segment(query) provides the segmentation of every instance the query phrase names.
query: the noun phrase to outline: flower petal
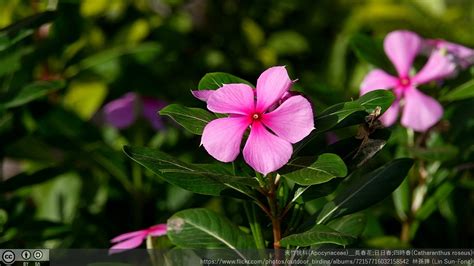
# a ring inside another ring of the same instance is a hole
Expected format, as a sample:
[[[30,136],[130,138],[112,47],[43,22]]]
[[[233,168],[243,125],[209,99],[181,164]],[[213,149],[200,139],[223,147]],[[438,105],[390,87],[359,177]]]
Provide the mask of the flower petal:
[[[384,48],[385,52],[391,61],[394,65],[400,77],[408,77],[410,69],[412,65],[414,59],[419,52],[421,48],[422,40],[416,33],[410,31],[404,30],[398,30],[390,33],[385,37],[384,42]]]
[[[152,127],[156,130],[162,129],[163,127],[163,122],[161,118],[157,113],[160,110],[165,106],[165,102],[164,102],[160,100],[148,97],[143,97],[143,116],[151,123]]]
[[[444,55],[439,51],[434,51],[429,58],[427,63],[423,67],[412,79],[413,82],[417,84],[421,84],[435,80],[442,79],[453,74],[456,70],[456,66],[448,57]]]
[[[212,93],[216,91],[214,90],[192,90],[191,92],[194,97],[202,101],[207,102],[207,101]]]
[[[201,141],[201,143],[209,154],[219,161],[226,162],[230,162],[236,159],[240,151],[240,146],[242,139],[244,133],[250,123],[248,117],[239,116],[237,117],[221,118],[211,121],[204,129]]]
[[[249,86],[245,84],[225,84],[220,88],[210,95],[207,102],[207,108],[212,111],[218,113],[222,113],[237,114],[246,115],[253,112],[255,103],[254,98],[254,94],[253,89]]]
[[[288,91],[292,84],[292,82],[287,73],[286,68],[282,66],[272,67],[263,72],[260,76],[257,81],[256,93],[257,97],[256,110],[258,112],[263,112],[265,111],[276,102]]]
[[[282,103],[278,108],[271,112],[263,115],[262,119],[262,123],[274,132],[278,136],[291,143],[295,143],[301,140],[308,135],[314,128],[314,117],[311,105],[307,99],[302,96],[293,96]]]
[[[136,101],[138,97],[135,93],[127,93],[122,97],[112,101],[106,104],[103,109],[103,113],[105,122],[115,127],[120,129],[125,128],[131,125],[135,121],[136,117],[136,112],[135,107]]]
[[[291,157],[293,150],[292,145],[287,141],[272,134],[264,127],[262,123],[254,122],[252,125],[251,132],[243,150],[243,155],[246,162],[255,170],[265,175],[269,173],[277,170],[286,164]]]
[[[421,132],[425,131],[437,123],[441,118],[443,114],[443,108],[435,99],[424,94],[415,88],[412,88],[405,93],[405,101],[401,124],[406,127],[410,128],[416,131]]]
[[[360,94],[363,95],[367,93],[368,92],[379,89],[387,89],[395,87],[398,83],[398,79],[388,74],[382,70],[378,69],[374,69],[367,74],[361,84],[360,89]]]
[[[140,235],[135,237],[134,237],[127,240],[119,243],[113,246],[109,249],[109,254],[113,254],[117,253],[122,252],[128,249],[132,249],[140,246],[146,236],[147,235]]]
[[[399,113],[400,105],[398,100],[395,100],[392,104],[385,112],[380,118],[380,120],[384,126],[388,127],[392,125],[396,122],[398,117],[399,117]]]
[[[154,237],[165,235],[167,234],[167,224],[158,224],[153,226],[148,229],[147,230],[148,234],[146,235],[156,236]]]
[[[425,41],[425,45],[427,54],[430,55],[432,51],[446,49],[449,54],[452,55],[461,68],[464,69],[468,67],[474,63],[474,50],[465,46],[440,39],[429,39]]]
[[[144,230],[141,230],[125,233],[118,236],[112,239],[110,242],[113,243],[119,242],[130,238],[136,237],[138,235],[142,235],[146,234],[146,229],[142,229]]]

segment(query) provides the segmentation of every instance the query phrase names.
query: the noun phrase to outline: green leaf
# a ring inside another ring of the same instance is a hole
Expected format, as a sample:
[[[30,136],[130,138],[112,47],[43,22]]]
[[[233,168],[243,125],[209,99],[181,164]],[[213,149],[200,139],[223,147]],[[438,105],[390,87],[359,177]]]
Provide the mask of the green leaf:
[[[27,29],[31,29],[36,28],[46,23],[51,21],[56,17],[57,13],[56,11],[46,11],[41,13],[35,14],[33,15],[20,20],[15,23],[10,25],[7,27],[2,29],[0,32],[5,34],[12,35],[16,33],[21,30]]]
[[[441,99],[443,101],[454,101],[466,99],[474,97],[474,79],[471,79],[471,80],[463,84],[452,90],[448,93],[442,96]]]
[[[316,129],[319,133],[330,129],[334,127],[350,115],[356,112],[365,110],[363,106],[359,102],[355,101],[346,102],[333,105],[324,110],[320,115],[316,117],[315,124]]]
[[[334,244],[338,245],[345,246],[349,244],[356,239],[351,235],[342,233],[335,230],[327,226],[323,225],[316,225],[311,229],[303,233],[295,234],[282,238],[280,242],[282,246],[289,246],[287,245],[304,247],[313,245],[324,244]]]
[[[315,199],[326,196],[330,194],[335,191],[342,179],[333,179],[333,180],[321,184],[298,188],[295,193],[292,201],[296,201],[300,196],[302,201],[303,202],[307,202],[312,200]]]
[[[374,111],[374,110],[377,106],[381,107],[382,111],[381,114],[383,114],[392,104],[395,99],[395,96],[391,91],[387,90],[373,90],[361,96],[356,100],[355,101],[365,108],[366,112],[370,113]]]
[[[211,73],[207,73],[200,81],[198,85],[198,89],[201,90],[215,90],[221,87],[225,84],[238,83],[243,83],[248,85],[252,87],[254,87],[251,83],[245,80],[230,74],[221,72],[215,72]]]
[[[10,51],[5,51],[1,53],[0,54],[0,77],[9,74],[13,73],[21,68],[22,64],[21,59],[22,61],[23,55],[24,56],[33,52],[33,47],[29,46],[28,46]]]
[[[251,236],[245,233],[227,219],[216,213],[206,209],[198,208],[200,209],[189,209],[178,212],[168,219],[167,226],[168,229],[167,234],[170,240],[179,247],[186,248],[228,248],[234,250],[240,257],[245,258],[237,249],[251,249],[256,247]]]
[[[338,155],[328,153],[319,155],[314,161],[314,157],[310,159],[306,158],[297,158],[291,161],[287,164],[288,168],[285,169],[291,172],[281,173],[281,175],[296,182],[297,184],[304,185],[313,185],[327,182],[336,177],[344,177],[347,173],[347,169],[342,159]]]
[[[30,102],[42,97],[54,91],[64,87],[66,84],[62,81],[38,81],[24,87],[20,92],[7,102],[0,104],[0,108],[11,108],[23,105]]]
[[[15,44],[19,42],[27,37],[31,36],[34,32],[33,30],[23,30],[14,37],[13,38],[9,38],[6,34],[0,34],[0,52],[7,49]]]
[[[410,186],[408,180],[409,179],[405,179],[397,189],[393,192],[392,196],[394,203],[395,208],[398,216],[401,220],[406,220],[407,218],[407,214],[409,213],[410,209],[411,200],[410,193]]]
[[[187,107],[177,104],[171,104],[160,110],[159,113],[161,115],[165,115],[171,117],[171,118],[190,132],[197,135],[201,135],[205,126],[212,120],[216,119],[216,116],[209,112],[203,109],[197,108],[191,108]]]
[[[362,210],[369,207],[385,198],[401,184],[413,164],[413,159],[403,158],[394,160],[383,166],[369,173],[364,176],[350,179],[344,190],[339,193],[334,200],[327,203],[319,215],[317,221],[318,224],[323,223],[335,218]]]
[[[209,167],[205,165],[196,165],[183,162],[163,152],[149,148],[142,148],[125,146],[124,149],[125,154],[138,163],[142,165],[168,182],[185,189],[193,192],[208,195],[220,195],[223,190],[230,188],[237,190],[245,194],[250,193],[246,190],[243,190],[242,185],[247,184],[252,184],[256,185],[256,183],[252,178],[231,176],[230,174],[226,174],[224,169],[215,170],[217,166]]]
[[[358,236],[364,231],[366,223],[366,218],[365,214],[361,213],[356,213],[358,214],[347,215],[334,220],[329,222],[327,225],[331,228],[339,232],[357,237]]]
[[[350,44],[352,48],[356,54],[360,59],[365,61],[369,63],[382,69],[389,70],[393,70],[392,65],[386,56],[383,50],[382,43],[375,41],[371,38],[362,34],[355,34],[350,40]]]

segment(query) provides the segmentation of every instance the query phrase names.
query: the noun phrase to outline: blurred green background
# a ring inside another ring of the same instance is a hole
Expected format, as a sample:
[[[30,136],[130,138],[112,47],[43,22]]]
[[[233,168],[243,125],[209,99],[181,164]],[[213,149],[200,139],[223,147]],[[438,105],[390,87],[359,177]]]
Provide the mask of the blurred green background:
[[[0,158],[3,181],[0,188],[0,246],[14,248],[31,247],[65,248],[107,248],[112,236],[163,222],[177,210],[198,206],[209,207],[224,213],[238,224],[245,224],[240,203],[232,199],[196,195],[165,183],[125,157],[121,151],[122,145],[129,144],[155,147],[189,161],[206,161],[210,158],[199,145],[199,139],[186,132],[169,120],[165,120],[165,128],[156,132],[141,120],[128,129],[119,130],[99,122],[100,110],[104,104],[131,91],[173,103],[205,107],[190,94],[204,74],[217,71],[230,73],[253,82],[265,68],[275,65],[286,65],[293,79],[299,79],[294,89],[303,91],[312,99],[318,115],[328,105],[358,97],[359,84],[371,66],[358,58],[351,48],[351,38],[356,34],[365,34],[380,41],[391,30],[410,29],[427,38],[441,38],[474,48],[474,2],[469,0],[424,0],[400,1],[378,0],[298,0],[294,1],[208,0],[0,0],[0,28],[5,28],[0,36],[0,100],[11,99],[18,91],[39,87],[35,100],[22,98],[12,106],[0,106]],[[474,233],[473,205],[474,199],[472,174],[468,174],[433,196],[409,243],[400,243],[400,220],[391,197],[367,211],[369,217],[367,228],[356,246],[387,247],[473,247]],[[461,132],[452,140],[471,151],[462,160],[472,160],[472,137]],[[466,117],[473,117],[472,101],[466,101],[451,112],[467,109]],[[397,149],[393,143],[379,160],[395,156]]]

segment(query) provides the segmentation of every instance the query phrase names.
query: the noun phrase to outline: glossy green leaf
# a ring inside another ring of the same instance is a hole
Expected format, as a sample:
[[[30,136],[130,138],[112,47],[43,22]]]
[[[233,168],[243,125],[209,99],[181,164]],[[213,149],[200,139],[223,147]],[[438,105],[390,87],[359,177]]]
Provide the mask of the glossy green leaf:
[[[359,236],[364,230],[366,225],[366,218],[365,214],[361,213],[356,213],[358,214],[347,215],[336,219],[331,221],[327,224],[327,226],[339,232],[346,234],[351,235],[355,237]]]
[[[389,196],[401,183],[405,178],[409,170],[413,164],[413,159],[403,158],[394,160],[387,164],[361,177],[353,178],[349,180],[347,186],[338,194],[334,200],[327,203],[319,215],[317,221],[318,224],[324,223],[332,219],[339,217],[365,209]]]
[[[314,161],[314,158],[297,158],[291,161],[287,165],[287,173],[281,173],[281,175],[301,185],[313,185],[327,182],[336,177],[344,177],[347,173],[347,169],[342,159],[338,155],[327,153],[319,155]]]
[[[7,102],[0,104],[0,109],[1,107],[5,108],[10,108],[19,106],[35,100],[39,98],[43,97],[52,92],[59,89],[65,87],[65,83],[62,81],[38,81],[24,87],[20,92]]]
[[[377,106],[381,107],[381,114],[383,114],[391,105],[395,99],[395,96],[391,91],[387,90],[373,90],[361,96],[356,100],[355,101],[365,108],[366,112],[369,113],[373,112],[374,110]]]
[[[350,44],[352,48],[356,54],[360,59],[365,61],[369,63],[382,69],[388,70],[392,70],[392,65],[386,56],[383,50],[382,44],[376,41],[372,38],[361,34],[355,34],[350,40]]]
[[[190,132],[197,135],[201,135],[204,128],[208,123],[216,118],[216,116],[209,112],[203,109],[197,108],[191,108],[187,107],[177,104],[171,104],[160,110],[159,115],[165,115],[171,117],[171,118]]]
[[[339,232],[325,225],[316,225],[311,229],[302,233],[290,235],[286,237],[282,238],[280,242],[282,246],[289,246],[287,245],[304,247],[313,245],[324,244],[334,244],[338,245],[345,246],[349,244],[356,239],[351,235]]]
[[[176,245],[183,248],[228,248],[234,250],[243,259],[243,255],[236,249],[247,249],[256,248],[251,236],[243,232],[226,218],[210,210],[200,208],[198,209],[191,209],[180,211],[169,218],[167,223],[168,229],[167,234],[171,241]]]
[[[299,197],[300,198],[302,202],[307,202],[312,200],[315,199],[326,196],[330,194],[335,191],[342,179],[334,179],[327,182],[320,184],[309,186],[304,187],[300,187],[296,190],[292,201],[296,201]]]
[[[221,72],[214,72],[212,73],[207,73],[200,81],[198,85],[198,89],[201,90],[215,90],[221,87],[225,84],[238,83],[243,83],[253,87],[253,85],[249,82],[245,80],[230,74]]]
[[[196,165],[183,162],[163,152],[149,148],[142,148],[125,146],[124,149],[125,154],[138,163],[147,168],[170,183],[190,191],[197,193],[209,195],[220,195],[223,190],[231,188],[243,193],[248,191],[242,191],[241,186],[245,184],[254,184],[253,178],[231,176],[223,173],[224,169],[216,170],[217,166],[207,167],[204,165]]]
[[[454,101],[466,99],[474,97],[474,79],[471,79],[471,80],[463,84],[456,88],[451,90],[446,94],[441,97],[441,100],[446,101]]]
[[[319,114],[319,116],[316,116],[315,125],[317,131],[322,132],[330,129],[334,127],[350,115],[356,112],[365,110],[363,106],[358,102],[352,101],[350,102],[346,102],[337,104],[329,107]]]

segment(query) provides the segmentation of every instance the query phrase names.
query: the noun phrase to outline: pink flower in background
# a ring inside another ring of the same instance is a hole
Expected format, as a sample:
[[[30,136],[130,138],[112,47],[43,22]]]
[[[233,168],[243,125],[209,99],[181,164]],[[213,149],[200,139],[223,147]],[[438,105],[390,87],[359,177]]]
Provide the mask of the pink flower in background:
[[[431,97],[426,95],[417,89],[418,85],[441,79],[450,76],[455,70],[455,65],[449,58],[438,51],[434,51],[420,71],[414,75],[410,75],[410,70],[412,67],[414,59],[420,51],[422,44],[422,39],[416,34],[411,31],[400,30],[389,33],[384,40],[384,48],[385,52],[395,67],[399,76],[392,76],[380,69],[375,69],[368,73],[361,84],[360,91],[361,95],[373,90],[380,89],[391,89],[396,96],[396,99],[390,108],[382,115],[381,120],[385,126],[389,126],[395,123],[398,117],[399,112],[402,112],[401,124],[416,131],[425,131],[434,125],[441,119],[443,112],[443,108],[436,100]]]
[[[445,52],[452,57],[453,61],[458,65],[459,65],[461,69],[465,69],[474,63],[474,50],[464,46],[454,43],[449,42],[441,39],[428,39],[424,41],[423,53],[430,54],[435,51]]]
[[[130,126],[141,116],[147,120],[155,130],[163,129],[162,119],[155,113],[165,106],[164,102],[160,100],[149,97],[142,97],[135,93],[130,92],[123,96],[106,104],[103,109],[103,117],[105,122],[119,129],[123,129]]]
[[[293,152],[292,144],[301,140],[309,134],[314,128],[313,112],[309,101],[300,95],[289,97],[273,110],[269,110],[281,100],[291,87],[292,83],[285,68],[280,66],[270,68],[261,74],[257,81],[257,86],[255,90],[246,84],[226,84],[208,95],[207,102],[207,108],[216,113],[229,114],[229,117],[216,119],[207,124],[203,132],[201,143],[210,155],[222,162],[229,162],[234,161],[240,152],[241,143],[245,132],[250,126],[250,133],[243,150],[243,156],[246,162],[255,170],[265,175],[280,168],[288,162]]]
[[[159,237],[158,236],[166,235],[167,231],[167,224],[158,224],[142,230],[126,233],[118,236],[112,239],[110,243],[117,243],[109,249],[109,254],[119,253],[128,249],[132,249],[137,247],[141,245],[143,241],[149,236]]]

